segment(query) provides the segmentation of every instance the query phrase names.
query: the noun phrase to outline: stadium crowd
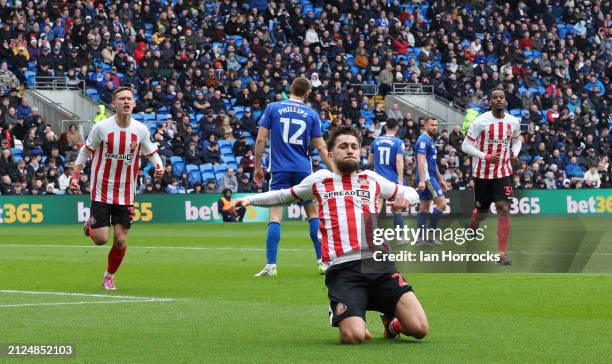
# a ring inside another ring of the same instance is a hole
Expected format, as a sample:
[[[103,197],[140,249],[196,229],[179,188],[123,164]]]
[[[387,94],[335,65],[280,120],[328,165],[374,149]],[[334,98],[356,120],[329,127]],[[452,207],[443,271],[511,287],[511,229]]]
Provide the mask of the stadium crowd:
[[[610,1],[541,0],[504,2],[339,0],[329,1],[232,1],[146,0],[142,2],[108,1],[0,1],[0,90],[1,151],[0,170],[1,194],[40,194],[65,193],[72,165],[83,139],[74,125],[63,133],[50,127],[22,95],[23,87],[35,85],[46,77],[66,77],[71,83],[85,82],[88,96],[109,105],[114,88],[131,84],[138,98],[135,116],[149,126],[167,164],[163,179],[155,180],[142,169],[137,182],[142,193],[218,192],[228,188],[236,193],[257,191],[251,179],[254,163],[252,143],[257,131],[257,121],[267,103],[285,99],[292,79],[305,74],[314,86],[309,102],[320,114],[324,132],[343,123],[361,129],[365,143],[362,153],[363,167],[367,166],[368,147],[389,117],[400,121],[399,137],[405,140],[406,180],[413,184],[415,161],[413,147],[423,123],[394,105],[388,109],[365,95],[363,84],[377,84],[382,95],[389,94],[393,83],[410,82],[432,85],[436,94],[457,105],[482,111],[488,91],[499,85],[506,90],[509,112],[523,119],[523,145],[514,178],[514,187],[551,189],[610,187],[610,76],[612,61]],[[472,187],[470,160],[459,151],[463,136],[458,126],[441,132],[437,139],[440,172],[454,189]],[[87,172],[81,175],[82,191],[88,191]],[[314,155],[313,170],[323,167]],[[195,171],[184,167],[208,165]]]

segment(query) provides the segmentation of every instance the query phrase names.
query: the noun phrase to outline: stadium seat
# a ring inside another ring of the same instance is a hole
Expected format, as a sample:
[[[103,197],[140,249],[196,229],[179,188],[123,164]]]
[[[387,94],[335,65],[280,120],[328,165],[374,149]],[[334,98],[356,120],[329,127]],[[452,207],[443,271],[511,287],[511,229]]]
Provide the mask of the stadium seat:
[[[193,164],[187,164],[186,166],[186,170],[189,174],[190,173],[193,171],[198,171],[199,173],[199,167],[197,165]]]
[[[204,163],[199,166],[200,170],[202,173],[207,172],[214,172],[213,164],[211,163]]]
[[[238,163],[235,162],[235,160],[233,161],[226,161],[227,166],[232,169],[235,170],[238,168]]]
[[[220,150],[222,150],[224,146],[229,146],[231,148],[233,146],[233,142],[231,141],[223,140],[219,140],[218,143]]]
[[[189,177],[191,182],[196,183],[202,183],[202,177],[200,172],[198,171],[200,170],[191,170],[189,173]]]
[[[181,174],[185,169],[185,163],[181,157],[175,156],[171,156],[170,159],[171,162],[173,167],[173,174],[176,176],[180,176]]]
[[[233,154],[232,147],[227,145],[225,145],[220,148],[221,155],[222,154]]]
[[[219,172],[225,173],[225,172],[227,169],[227,165],[225,164],[215,164],[213,167],[213,169],[216,175]]]
[[[151,120],[156,120],[156,116],[155,113],[144,113],[143,118],[144,121]]]
[[[203,172],[202,171],[201,176],[202,183],[206,183],[209,179],[213,179],[216,180],[215,174],[211,172]]]

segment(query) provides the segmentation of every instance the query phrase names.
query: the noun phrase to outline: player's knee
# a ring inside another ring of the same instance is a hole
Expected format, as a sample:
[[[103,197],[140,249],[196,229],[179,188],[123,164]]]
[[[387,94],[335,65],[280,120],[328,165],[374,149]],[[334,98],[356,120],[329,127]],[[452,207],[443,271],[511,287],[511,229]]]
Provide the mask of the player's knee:
[[[365,329],[360,330],[358,329],[346,329],[341,331],[341,340],[342,344],[359,344],[366,340],[366,336]]]
[[[92,239],[96,245],[103,245],[107,243],[108,241],[108,237],[106,236],[96,235],[94,234]]]
[[[496,206],[496,208],[498,215],[505,215],[509,214],[509,206],[506,204],[501,204],[503,205]]]
[[[421,339],[425,337],[428,333],[429,329],[429,325],[426,319],[424,319],[418,321],[413,329],[413,331],[412,336],[418,339]]]
[[[126,244],[125,239],[125,235],[124,237],[115,239],[113,245],[118,249],[122,249],[124,248]]]

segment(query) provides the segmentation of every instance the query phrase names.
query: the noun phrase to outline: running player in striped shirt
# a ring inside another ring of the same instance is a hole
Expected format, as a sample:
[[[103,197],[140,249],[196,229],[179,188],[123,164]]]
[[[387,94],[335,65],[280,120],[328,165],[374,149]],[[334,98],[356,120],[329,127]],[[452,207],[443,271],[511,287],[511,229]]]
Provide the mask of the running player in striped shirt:
[[[243,205],[276,206],[295,200],[316,198],[321,226],[322,260],[329,265],[325,273],[330,303],[329,309],[331,325],[339,327],[341,343],[350,344],[360,343],[371,337],[366,328],[365,317],[366,310],[375,310],[383,313],[384,336],[388,338],[396,337],[400,333],[422,339],[428,333],[428,323],[424,310],[413,292],[410,284],[406,283],[392,262],[381,263],[384,267],[384,274],[380,269],[373,273],[366,273],[361,269],[366,265],[375,264],[371,253],[373,246],[373,226],[372,215],[377,212],[378,197],[394,201],[394,208],[404,210],[419,201],[417,192],[412,188],[393,183],[372,171],[358,171],[361,137],[359,131],[344,125],[331,132],[328,141],[329,155],[334,164],[334,172],[321,170],[309,176],[300,183],[290,188],[249,196],[232,202],[237,206]]]
[[[90,217],[85,225],[85,234],[91,238],[96,245],[103,245],[108,241],[109,225],[113,224],[113,245],[109,253],[107,269],[103,278],[103,287],[108,290],[115,290],[113,275],[118,270],[126,251],[126,237],[132,221],[134,197],[136,188],[135,180],[138,172],[141,155],[148,157],[155,167],[155,177],[160,178],[163,174],[162,162],[158,154],[158,147],[151,141],[150,132],[146,126],[132,118],[132,111],[135,105],[132,89],[121,87],[113,92],[113,105],[116,109],[116,115],[98,122],[90,133],[77,158],[71,182],[71,188],[78,189],[78,178],[88,158],[92,157],[91,176],[91,200]]]
[[[498,219],[497,233],[498,237],[498,249],[500,256],[499,265],[511,265],[511,259],[506,253],[510,229],[509,207],[512,201],[512,171],[511,162],[515,161],[521,149],[520,126],[519,120],[513,116],[504,112],[506,105],[505,92],[501,89],[493,89],[489,95],[489,105],[491,110],[479,116],[471,125],[462,144],[462,150],[472,157],[472,163],[475,191],[475,206],[470,227],[476,229],[485,218],[492,203],[495,203]]]

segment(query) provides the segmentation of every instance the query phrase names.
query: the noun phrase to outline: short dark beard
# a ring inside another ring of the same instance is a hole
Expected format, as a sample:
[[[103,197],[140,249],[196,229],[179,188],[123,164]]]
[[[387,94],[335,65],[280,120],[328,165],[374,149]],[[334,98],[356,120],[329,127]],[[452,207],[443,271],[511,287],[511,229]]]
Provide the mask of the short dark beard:
[[[359,165],[358,161],[335,161],[336,166],[339,172],[343,175],[349,175],[357,171],[359,167]]]
[[[498,109],[493,107],[491,109],[492,114],[497,118],[503,118],[504,114],[504,109],[503,107]]]

